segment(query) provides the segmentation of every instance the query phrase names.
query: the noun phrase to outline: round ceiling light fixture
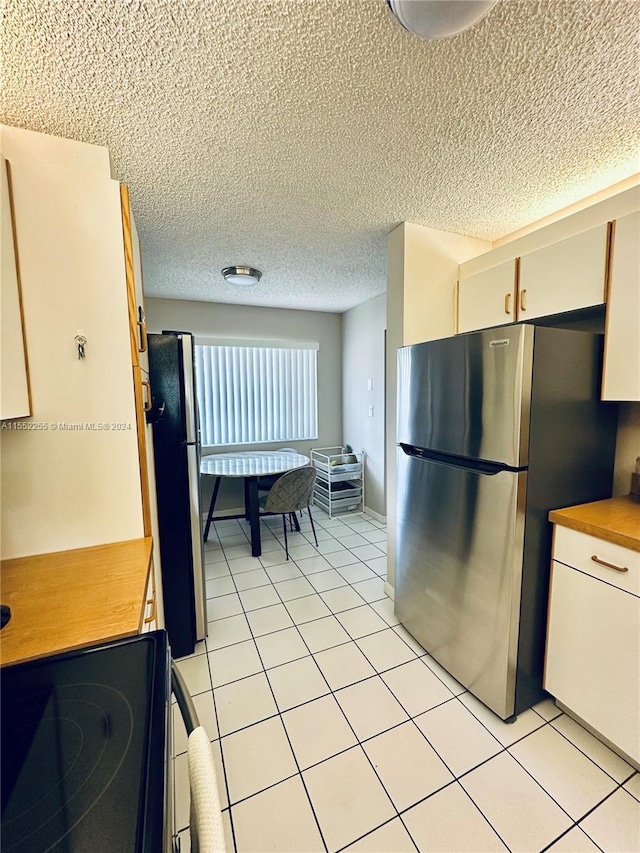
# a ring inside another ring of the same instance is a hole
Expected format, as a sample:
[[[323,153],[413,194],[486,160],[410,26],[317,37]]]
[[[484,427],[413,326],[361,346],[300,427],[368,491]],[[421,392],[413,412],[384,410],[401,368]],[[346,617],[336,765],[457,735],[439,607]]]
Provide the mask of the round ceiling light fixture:
[[[391,11],[406,30],[423,38],[434,39],[441,39],[461,33],[481,20],[495,4],[498,0],[386,0]]]
[[[260,280],[263,274],[257,269],[243,265],[228,266],[222,270],[222,274],[228,283],[237,286],[251,286],[256,285]]]

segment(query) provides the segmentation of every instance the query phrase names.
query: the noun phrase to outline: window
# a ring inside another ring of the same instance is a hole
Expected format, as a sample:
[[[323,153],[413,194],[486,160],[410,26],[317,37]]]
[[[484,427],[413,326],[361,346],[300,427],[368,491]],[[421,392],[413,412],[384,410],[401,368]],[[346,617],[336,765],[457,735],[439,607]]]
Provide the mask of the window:
[[[317,439],[317,343],[252,342],[252,346],[230,341],[216,343],[195,340],[196,387],[203,446],[212,446]]]

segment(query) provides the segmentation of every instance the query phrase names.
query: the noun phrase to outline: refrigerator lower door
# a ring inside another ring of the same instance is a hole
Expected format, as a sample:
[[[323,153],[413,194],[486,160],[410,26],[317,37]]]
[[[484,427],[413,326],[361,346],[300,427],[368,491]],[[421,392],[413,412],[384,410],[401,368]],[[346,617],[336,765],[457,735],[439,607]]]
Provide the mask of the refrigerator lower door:
[[[191,526],[192,560],[196,641],[204,640],[207,635],[207,620],[205,586],[203,548],[202,521],[200,507],[200,463],[199,444],[189,444],[187,448],[188,482]]]
[[[504,720],[514,714],[516,673],[524,532],[524,498],[526,490],[526,472],[500,470],[491,474],[408,455],[398,450],[398,504],[396,537],[395,610],[400,622],[446,670]]]

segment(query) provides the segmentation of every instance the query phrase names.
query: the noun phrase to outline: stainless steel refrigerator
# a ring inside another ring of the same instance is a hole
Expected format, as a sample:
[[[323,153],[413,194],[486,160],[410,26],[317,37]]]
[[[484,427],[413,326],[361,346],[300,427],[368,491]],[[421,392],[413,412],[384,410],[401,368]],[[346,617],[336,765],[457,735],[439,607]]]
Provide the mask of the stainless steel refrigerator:
[[[155,470],[165,621],[173,658],[193,653],[195,642],[206,638],[207,628],[200,487],[200,433],[195,393],[194,350],[193,335],[183,332],[165,332],[148,336],[150,380],[152,392],[152,408],[148,416],[153,425]]]
[[[398,352],[397,493],[395,580],[395,611],[401,623],[448,672],[504,720],[517,715],[543,697],[542,676],[549,578],[551,527],[547,519],[548,510],[611,496],[617,415],[616,404],[599,402],[603,338],[597,334],[528,325],[509,325],[405,347]]]

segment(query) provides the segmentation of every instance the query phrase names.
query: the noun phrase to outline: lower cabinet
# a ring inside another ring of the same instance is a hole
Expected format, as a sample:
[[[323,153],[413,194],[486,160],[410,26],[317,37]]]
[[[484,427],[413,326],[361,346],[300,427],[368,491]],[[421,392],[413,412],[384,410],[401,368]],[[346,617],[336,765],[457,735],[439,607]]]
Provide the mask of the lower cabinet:
[[[640,553],[577,531],[555,525],[544,687],[566,708],[626,755],[640,763]]]

